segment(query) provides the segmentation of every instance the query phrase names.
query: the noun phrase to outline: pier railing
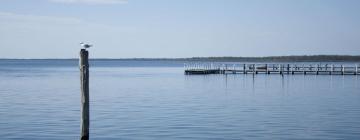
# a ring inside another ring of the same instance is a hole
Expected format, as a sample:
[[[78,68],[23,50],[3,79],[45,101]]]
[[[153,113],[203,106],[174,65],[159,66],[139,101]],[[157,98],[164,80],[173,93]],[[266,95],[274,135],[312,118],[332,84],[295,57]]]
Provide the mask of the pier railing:
[[[359,64],[350,64],[352,65],[346,64],[311,64],[307,63],[301,64],[295,63],[297,64],[264,64],[260,63],[252,64],[246,63],[248,64],[230,63],[184,63],[185,74],[227,74],[231,73],[236,74],[257,74],[261,73],[268,74],[272,74],[274,73],[281,74],[326,74],[331,75],[336,74],[341,75],[350,74],[355,75],[359,74]]]

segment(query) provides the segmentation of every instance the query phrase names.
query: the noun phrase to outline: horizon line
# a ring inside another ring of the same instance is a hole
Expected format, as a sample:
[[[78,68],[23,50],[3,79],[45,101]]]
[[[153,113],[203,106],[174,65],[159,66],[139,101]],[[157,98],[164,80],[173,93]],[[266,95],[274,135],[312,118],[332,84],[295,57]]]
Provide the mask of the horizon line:
[[[167,57],[134,57],[116,58],[106,58],[100,57],[90,58],[93,59],[120,59],[118,60],[125,59],[170,59],[168,60],[175,59],[190,59],[215,58],[267,58],[286,57],[340,57],[360,57],[360,55],[329,55],[320,54],[316,55],[281,55],[257,56],[202,56],[184,57],[173,57],[175,58]],[[77,57],[75,58],[0,58],[2,60],[25,60],[63,60],[74,59],[78,59]]]

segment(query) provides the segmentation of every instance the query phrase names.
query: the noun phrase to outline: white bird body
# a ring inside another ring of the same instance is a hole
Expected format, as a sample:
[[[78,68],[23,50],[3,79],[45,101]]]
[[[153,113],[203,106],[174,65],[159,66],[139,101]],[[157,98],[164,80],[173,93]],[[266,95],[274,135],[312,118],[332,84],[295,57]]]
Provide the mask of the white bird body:
[[[92,45],[83,43],[82,41],[80,44],[80,45],[86,49],[92,47]]]

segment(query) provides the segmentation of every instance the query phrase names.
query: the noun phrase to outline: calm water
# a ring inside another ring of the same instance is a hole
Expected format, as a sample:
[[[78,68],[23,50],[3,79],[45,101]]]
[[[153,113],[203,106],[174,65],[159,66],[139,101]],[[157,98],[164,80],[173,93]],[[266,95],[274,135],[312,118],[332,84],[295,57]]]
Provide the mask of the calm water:
[[[90,135],[91,139],[152,139],[156,140],[191,139],[195,140],[210,139],[325,139],[360,139],[360,77],[356,76],[302,75],[291,75],[282,77],[278,75],[207,75],[187,76],[183,74],[182,62],[154,61],[97,61],[92,63],[90,76],[91,123]],[[77,61],[67,60],[0,60],[0,139],[58,139],[65,140],[78,139],[80,130],[80,94],[79,71],[77,67]]]

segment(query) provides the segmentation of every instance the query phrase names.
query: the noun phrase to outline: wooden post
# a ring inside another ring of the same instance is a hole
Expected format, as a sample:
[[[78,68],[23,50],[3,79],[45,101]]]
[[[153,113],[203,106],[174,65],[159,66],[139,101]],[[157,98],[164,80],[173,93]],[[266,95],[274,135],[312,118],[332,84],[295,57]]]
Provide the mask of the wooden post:
[[[306,75],[305,66],[303,63],[302,68],[304,75]]]
[[[287,74],[289,74],[290,66],[290,64],[287,64]]]
[[[359,74],[358,73],[358,65],[356,63],[355,68],[355,75]]]
[[[233,74],[236,74],[236,71],[235,64],[233,64]]]
[[[246,74],[247,74],[246,69],[246,64],[244,64],[243,67],[243,73]]]
[[[268,68],[268,64],[265,64],[266,72],[266,74],[270,74],[267,72],[269,72]]]
[[[278,70],[281,75],[281,67],[279,63],[278,69],[280,70]]]
[[[253,66],[255,74],[258,74],[257,67],[256,63],[255,65],[254,63],[254,68]]]
[[[319,64],[317,64],[316,73],[318,76],[319,72]]]
[[[326,64],[325,67],[325,71],[328,71],[328,64]]]
[[[84,49],[81,49],[80,54],[80,61],[79,59],[80,70],[81,90],[81,135],[80,139],[83,140],[88,140],[89,138],[89,70],[88,55],[88,51]]]

